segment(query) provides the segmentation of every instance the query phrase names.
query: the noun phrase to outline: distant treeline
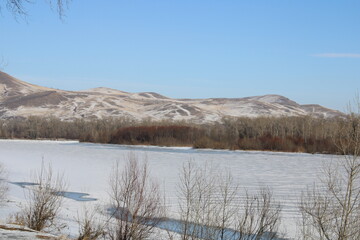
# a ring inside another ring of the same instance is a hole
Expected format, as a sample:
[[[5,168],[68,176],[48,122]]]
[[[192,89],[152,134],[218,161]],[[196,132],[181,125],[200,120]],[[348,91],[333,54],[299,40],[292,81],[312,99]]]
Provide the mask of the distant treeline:
[[[77,139],[83,142],[153,145],[170,146],[191,146],[195,148],[258,150],[317,153],[339,153],[338,148],[334,140],[342,129],[347,123],[347,119],[331,119],[307,117],[277,117],[241,118],[223,118],[221,122],[205,124],[194,124],[187,122],[163,121],[137,121],[125,118],[94,120],[86,120],[64,121],[54,118],[31,117],[27,119],[18,119],[0,120],[0,138],[43,139]]]

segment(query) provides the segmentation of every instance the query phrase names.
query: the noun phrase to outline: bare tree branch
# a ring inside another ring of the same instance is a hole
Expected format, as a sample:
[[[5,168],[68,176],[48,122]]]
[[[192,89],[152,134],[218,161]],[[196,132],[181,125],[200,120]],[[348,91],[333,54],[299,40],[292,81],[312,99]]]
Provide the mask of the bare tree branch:
[[[0,0],[0,10],[4,7],[6,7],[10,13],[11,12],[14,16],[15,18],[20,17],[26,17],[28,14],[26,7],[27,4],[32,4],[36,2],[36,0],[31,1],[29,0]],[[60,18],[63,18],[65,15],[65,9],[66,9],[68,5],[70,0],[46,0],[50,6],[51,8],[55,8]]]
[[[76,240],[96,240],[100,238],[101,237],[105,236],[105,225],[108,224],[108,221],[101,221],[105,219],[98,220],[98,215],[95,208],[90,210],[87,208],[85,206],[82,212],[82,215],[78,216],[76,220],[79,226],[79,235]]]
[[[301,239],[353,240],[360,239],[360,114],[360,102],[358,97],[355,102],[356,109],[349,114],[347,118],[340,122],[338,129],[338,133],[334,136],[334,141],[344,156],[342,160],[333,165],[324,167],[325,169],[322,180],[323,186],[310,188],[301,196],[300,211],[302,215]]]
[[[199,168],[193,161],[188,161],[184,166],[180,176],[179,197],[180,202],[181,240],[207,239],[212,240],[256,240],[265,239],[270,240],[278,237],[278,231],[280,223],[280,204],[273,199],[271,191],[267,188],[261,189],[257,194],[245,194],[245,200],[241,202],[238,185],[234,183],[232,176],[228,173],[224,175],[217,175],[208,166]]]
[[[19,217],[23,220],[27,227],[35,230],[40,231],[46,228],[56,227],[56,220],[63,202],[62,194],[66,189],[66,184],[62,175],[58,174],[54,175],[51,165],[46,168],[42,162],[41,170],[34,175],[33,182],[36,184],[28,190],[27,197],[27,203],[26,205],[19,214]]]
[[[113,169],[110,179],[110,194],[112,210],[112,215],[114,218],[114,224],[109,224],[108,233],[111,240],[140,240],[148,238],[152,233],[155,226],[159,223],[160,219],[163,215],[163,205],[158,185],[150,177],[147,162],[140,164],[138,158],[133,154],[129,154],[125,167],[121,171],[120,166],[118,161]]]

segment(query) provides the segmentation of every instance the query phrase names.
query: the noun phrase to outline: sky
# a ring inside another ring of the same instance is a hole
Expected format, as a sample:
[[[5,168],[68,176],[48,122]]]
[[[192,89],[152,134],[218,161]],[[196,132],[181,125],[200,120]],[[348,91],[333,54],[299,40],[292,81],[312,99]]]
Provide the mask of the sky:
[[[24,5],[29,15],[25,18],[16,18],[7,11],[2,0],[0,19],[0,59],[2,70],[19,79],[38,85],[67,90],[81,90],[98,87],[107,87],[130,92],[156,92],[172,98],[203,98],[222,97],[235,98],[271,94],[283,95],[301,104],[320,104],[326,107],[345,111],[348,104],[360,90],[360,1],[338,0],[196,0],[72,0],[62,21],[46,1],[38,0]]]

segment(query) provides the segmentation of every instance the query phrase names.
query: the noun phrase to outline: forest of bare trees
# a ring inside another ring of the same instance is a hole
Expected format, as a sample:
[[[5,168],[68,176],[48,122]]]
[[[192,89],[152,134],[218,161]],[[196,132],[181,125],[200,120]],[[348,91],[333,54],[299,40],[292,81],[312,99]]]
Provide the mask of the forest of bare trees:
[[[0,138],[41,139],[75,139],[85,142],[122,144],[156,145],[167,146],[190,146],[197,148],[256,150],[299,152],[343,154],[333,140],[339,129],[343,128],[348,119],[344,118],[334,119],[317,118],[306,116],[304,117],[282,117],[236,118],[223,118],[221,122],[202,124],[195,124],[188,122],[164,121],[153,121],[149,120],[137,121],[126,118],[86,120],[63,121],[53,118],[30,117],[26,119],[16,119],[0,120]]]

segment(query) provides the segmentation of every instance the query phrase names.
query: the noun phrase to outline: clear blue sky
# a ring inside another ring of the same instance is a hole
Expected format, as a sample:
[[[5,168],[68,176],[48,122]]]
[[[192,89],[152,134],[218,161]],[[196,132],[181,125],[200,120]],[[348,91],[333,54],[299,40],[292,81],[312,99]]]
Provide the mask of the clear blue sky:
[[[73,0],[70,4],[65,18],[62,22],[43,0],[38,0],[36,4],[26,4],[29,15],[26,21],[21,19],[17,20],[4,9],[0,18],[0,54],[8,64],[3,70],[8,73],[25,81],[44,86],[69,90],[80,90],[102,86],[132,92],[154,91],[173,98],[241,97],[268,94],[281,94],[302,104],[317,103],[327,107],[344,110],[346,105],[360,88],[360,1],[336,0],[266,0],[262,1],[252,0],[245,1],[235,0]]]

